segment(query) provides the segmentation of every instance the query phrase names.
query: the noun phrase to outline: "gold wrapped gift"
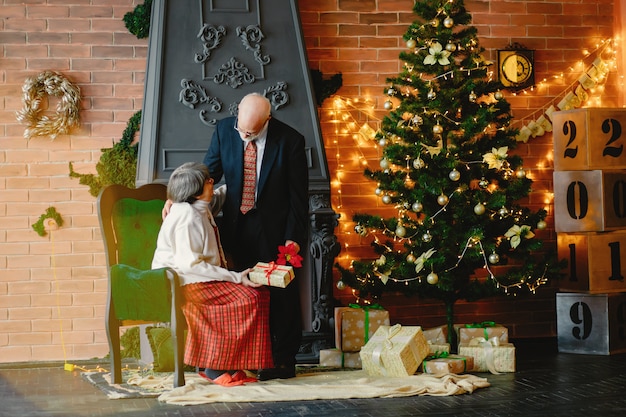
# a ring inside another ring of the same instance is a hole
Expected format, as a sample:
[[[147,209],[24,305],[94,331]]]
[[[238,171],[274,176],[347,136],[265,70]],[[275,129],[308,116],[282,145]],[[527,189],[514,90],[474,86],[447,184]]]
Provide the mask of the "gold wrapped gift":
[[[424,373],[439,375],[443,375],[451,373],[458,374],[474,370],[474,359],[472,356],[450,355],[446,356],[437,358],[435,357],[428,357],[423,361],[422,368]]]
[[[509,343],[500,343],[498,337],[494,337],[488,340],[481,338],[472,339],[469,343],[464,343],[459,345],[458,354],[464,356],[472,356],[474,359],[474,372],[489,372],[496,374],[503,372],[515,372],[515,348],[513,344]]]
[[[475,338],[482,338],[486,340],[495,337],[499,338],[499,343],[508,343],[508,328],[507,328],[492,321],[484,321],[479,323],[463,324],[454,326],[457,333],[457,344],[465,343],[466,345],[471,340]]]
[[[450,343],[433,344],[429,339],[428,342],[430,349],[429,355],[435,355],[443,353],[450,353]]]
[[[363,368],[370,375],[402,377],[414,374],[423,360],[429,353],[430,347],[419,326],[402,326],[397,324],[393,326],[382,325],[361,350],[360,354]]]
[[[360,306],[352,303],[349,307],[339,307],[335,308],[334,316],[335,320],[335,335],[336,347],[343,352],[358,352],[362,348],[381,325],[390,325],[389,313],[378,305],[366,306]]]
[[[362,366],[359,352],[343,352],[338,349],[334,348],[332,349],[324,349],[320,350],[320,366],[324,366],[342,368],[360,369]]]
[[[276,287],[285,288],[294,278],[295,274],[292,266],[283,265],[279,265],[273,262],[268,263],[258,262],[249,274],[249,279],[253,282]]]

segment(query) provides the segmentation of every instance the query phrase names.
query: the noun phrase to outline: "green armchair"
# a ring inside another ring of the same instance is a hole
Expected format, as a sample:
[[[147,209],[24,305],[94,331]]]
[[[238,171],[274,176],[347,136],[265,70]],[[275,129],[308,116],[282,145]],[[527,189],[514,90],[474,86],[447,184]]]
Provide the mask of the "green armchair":
[[[170,322],[174,351],[175,367],[174,374],[174,387],[185,385],[183,360],[184,354],[184,338],[185,320],[180,307],[182,302],[178,275],[171,268],[151,269],[151,262],[155,251],[158,233],[162,222],[161,213],[166,197],[166,186],[162,184],[148,184],[134,190],[120,185],[109,185],[100,192],[97,201],[98,212],[107,261],[108,281],[108,292],[105,322],[110,351],[111,375],[112,383],[121,383],[120,327],[140,324]]]

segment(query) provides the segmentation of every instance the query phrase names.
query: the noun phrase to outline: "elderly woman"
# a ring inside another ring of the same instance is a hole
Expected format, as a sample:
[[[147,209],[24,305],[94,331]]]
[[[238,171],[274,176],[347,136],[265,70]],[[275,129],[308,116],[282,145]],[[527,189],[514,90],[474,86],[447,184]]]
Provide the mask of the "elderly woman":
[[[218,212],[225,195],[225,186],[214,190],[213,181],[205,164],[191,162],[183,164],[173,172],[168,183],[167,194],[173,204],[161,227],[152,264],[152,268],[171,267],[179,274],[184,298],[183,311],[189,327],[185,352],[185,363],[204,369],[199,375],[219,385],[230,386],[257,381],[247,375],[244,370],[253,370],[273,367],[269,325],[269,291],[261,285],[248,280],[248,270],[237,272],[228,270],[212,212]]]

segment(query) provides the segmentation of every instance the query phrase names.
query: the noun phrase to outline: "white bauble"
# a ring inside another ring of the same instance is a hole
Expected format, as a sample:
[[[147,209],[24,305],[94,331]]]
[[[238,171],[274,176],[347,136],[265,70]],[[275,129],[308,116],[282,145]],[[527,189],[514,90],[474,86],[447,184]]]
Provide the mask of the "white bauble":
[[[389,161],[385,158],[382,158],[380,162],[380,167],[384,169],[388,169],[390,165]]]
[[[546,228],[547,227],[547,223],[544,221],[542,220],[537,223],[537,229],[542,230]]]
[[[385,101],[384,105],[384,109],[387,110],[391,110],[393,108],[393,104],[390,100],[386,100],[388,101]]]
[[[425,166],[425,162],[420,158],[413,160],[413,167],[416,169],[420,169],[424,167]]]
[[[406,258],[407,262],[412,263],[414,263],[416,259],[415,255],[411,253],[409,254],[408,254]]]
[[[443,194],[442,194],[437,197],[437,201],[439,205],[443,206],[447,204],[449,200],[447,196]]]
[[[385,204],[390,204],[391,202],[391,197],[388,195],[384,195],[382,198],[382,202]]]
[[[498,254],[494,252],[495,253],[490,254],[488,258],[490,263],[492,264],[496,264],[498,263],[500,259]]]
[[[376,188],[375,190],[375,194],[378,196],[380,196],[382,194],[382,190],[380,188]]]
[[[337,282],[336,286],[338,290],[342,290],[345,289],[345,283],[341,280]]]
[[[379,145],[382,147],[386,146],[387,144],[387,139],[385,138],[381,138],[379,141]]]
[[[447,28],[452,28],[450,27],[454,26],[454,20],[450,17],[446,17],[443,21],[443,25]]]
[[[417,212],[421,212],[423,208],[423,207],[422,203],[418,202],[414,202],[412,205],[412,211]]]
[[[485,210],[485,206],[481,203],[479,203],[474,206],[474,210],[475,214],[480,215],[484,214],[486,209]]]
[[[406,228],[403,226],[400,225],[396,228],[395,233],[397,237],[403,238],[406,234]]]
[[[459,180],[461,175],[459,171],[455,169],[453,169],[449,174],[449,176],[450,180],[454,181],[458,181]]]
[[[427,232],[423,234],[422,239],[423,242],[428,243],[432,240],[432,235],[428,232]]]
[[[410,49],[412,49],[416,47],[416,43],[415,39],[409,39],[406,43],[407,47]]]

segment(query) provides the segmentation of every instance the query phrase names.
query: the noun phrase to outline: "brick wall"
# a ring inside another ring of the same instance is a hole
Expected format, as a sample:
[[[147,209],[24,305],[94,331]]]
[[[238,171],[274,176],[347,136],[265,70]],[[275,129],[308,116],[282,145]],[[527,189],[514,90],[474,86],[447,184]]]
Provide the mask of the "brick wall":
[[[106,287],[105,264],[94,199],[76,179],[69,178],[69,161],[78,172],[94,173],[101,150],[120,138],[130,116],[141,108],[147,40],[139,40],[125,29],[121,18],[143,0],[0,0],[0,141],[0,362],[37,361],[102,357],[108,352],[103,322]],[[339,96],[352,100],[352,116],[359,127],[365,121],[374,127],[383,114],[385,78],[400,72],[399,52],[405,47],[401,37],[414,18],[411,0],[300,0],[301,15],[311,66],[328,75],[341,71],[344,81]],[[484,47],[493,59],[494,50],[515,41],[537,50],[538,80],[567,70],[586,48],[592,48],[596,41],[613,35],[613,1],[466,1]],[[334,181],[333,204],[342,217],[336,234],[344,247],[339,261],[346,263],[350,257],[367,256],[368,245],[353,235],[350,219],[356,209],[380,210],[371,183],[362,176],[362,167],[352,164],[353,156],[377,165],[377,150],[367,146],[358,150],[350,134],[336,133],[330,114],[334,101],[326,100],[320,114],[332,177],[341,172],[341,182]],[[24,127],[16,121],[15,112],[21,108],[21,87],[27,77],[48,69],[59,71],[78,85],[82,92],[81,126],[68,136],[23,138]],[[554,335],[553,291],[546,292],[519,300],[504,298],[457,305],[460,322],[493,317],[510,326],[518,337]],[[389,295],[384,301],[394,320],[406,324],[440,324],[444,313],[438,303]],[[531,168],[539,185],[533,198],[543,204],[551,185],[549,153],[552,139],[548,135],[534,139],[518,151],[535,165],[545,163],[546,169]],[[518,96],[507,96],[520,119],[554,100],[569,82],[561,78],[540,89]],[[52,205],[64,217],[64,227],[41,238],[30,226]],[[616,88],[606,88],[604,106],[618,105]],[[344,301],[353,301],[349,291],[337,291],[335,296]],[[544,237],[554,240],[554,233],[548,229]]]

